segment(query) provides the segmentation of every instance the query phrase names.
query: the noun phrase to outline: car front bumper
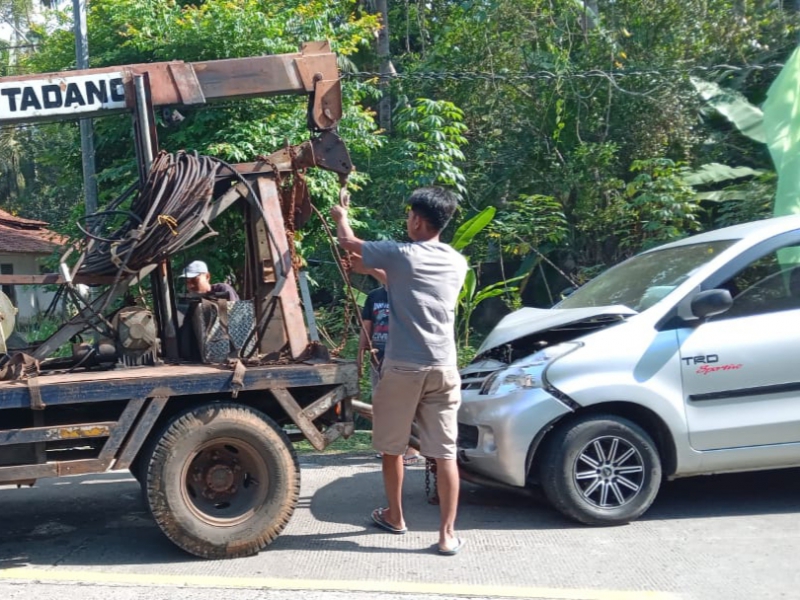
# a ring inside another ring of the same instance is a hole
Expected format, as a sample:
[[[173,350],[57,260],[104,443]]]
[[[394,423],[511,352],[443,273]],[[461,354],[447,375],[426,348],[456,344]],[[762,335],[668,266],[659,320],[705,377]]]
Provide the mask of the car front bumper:
[[[477,390],[463,390],[461,406],[458,417],[459,424],[458,457],[461,468],[508,485],[523,487],[526,483],[526,463],[531,443],[541,430],[564,415],[572,411],[542,388],[516,390],[500,396],[480,395]]]

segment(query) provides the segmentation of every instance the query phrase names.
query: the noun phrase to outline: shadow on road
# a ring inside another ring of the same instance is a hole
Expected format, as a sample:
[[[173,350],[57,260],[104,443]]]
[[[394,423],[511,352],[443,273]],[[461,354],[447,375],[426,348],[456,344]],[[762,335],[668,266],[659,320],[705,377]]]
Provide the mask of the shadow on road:
[[[800,468],[694,477],[663,482],[655,503],[640,520],[657,520],[795,513],[800,511]],[[496,528],[568,528],[574,525],[551,508],[541,494],[525,495],[512,490],[490,488],[463,482],[460,503],[459,521],[462,528],[490,524]],[[357,524],[384,500],[379,473],[359,473],[353,477],[337,479],[316,491],[313,506],[314,515],[317,519]],[[431,514],[434,531],[438,522],[438,508],[426,504],[424,490],[424,468],[406,470],[405,500],[409,518]],[[378,461],[370,458],[359,457],[352,460],[373,463],[378,468]],[[320,468],[334,457],[320,456],[318,462]],[[368,495],[353,494],[353,490],[371,490]],[[334,502],[348,497],[344,504]]]
[[[131,476],[117,473],[40,481],[34,488],[14,489],[0,486],[0,569],[29,565],[107,565],[166,564],[196,561],[169,543],[152,520],[143,503],[138,483]],[[317,455],[300,457],[305,479],[315,485],[301,497],[297,513],[286,531],[269,547],[278,552],[308,551],[317,548],[345,552],[431,552],[427,547],[421,550],[387,547],[386,540],[373,536],[389,534],[378,532],[370,522],[370,512],[385,503],[378,461],[372,456]],[[664,483],[657,501],[641,520],[662,520],[794,513],[800,511],[800,468],[777,471],[700,477]],[[458,522],[458,530],[533,530],[574,529],[582,527],[565,519],[544,503],[516,493],[463,483]],[[406,519],[413,532],[430,533],[433,542],[438,528],[439,508],[426,502],[424,466],[406,469],[405,496]],[[336,477],[338,466],[348,466],[346,476]]]
[[[128,473],[108,473],[95,475],[41,480],[32,488],[0,486],[0,569],[29,565],[71,565],[74,557],[81,557],[73,564],[119,565],[124,564],[177,563],[195,560],[166,540],[144,505],[139,484]]]

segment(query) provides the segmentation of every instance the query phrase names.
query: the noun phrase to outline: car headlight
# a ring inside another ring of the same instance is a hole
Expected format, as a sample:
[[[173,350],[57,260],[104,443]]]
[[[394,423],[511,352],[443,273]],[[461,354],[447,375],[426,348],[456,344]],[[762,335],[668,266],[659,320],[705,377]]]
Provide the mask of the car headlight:
[[[540,350],[534,354],[514,362],[506,368],[493,372],[483,383],[480,391],[480,395],[487,395],[506,394],[519,389],[528,389],[542,387],[544,370],[549,363],[574,350],[582,344],[572,342],[559,344]]]

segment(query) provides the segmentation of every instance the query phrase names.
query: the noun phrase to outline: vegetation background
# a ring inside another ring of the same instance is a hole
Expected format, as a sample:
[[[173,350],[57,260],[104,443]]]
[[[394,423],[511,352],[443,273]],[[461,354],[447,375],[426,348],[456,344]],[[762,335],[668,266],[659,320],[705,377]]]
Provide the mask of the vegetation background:
[[[564,291],[644,248],[696,232],[770,215],[776,179],[759,126],[760,106],[782,63],[798,44],[798,4],[785,0],[92,0],[88,3],[89,48],[93,67],[166,60],[195,61],[296,51],[303,40],[328,39],[339,56],[346,107],[340,129],[358,169],[350,181],[357,232],[369,239],[402,238],[403,201],[416,185],[448,185],[460,193],[463,207],[447,234],[469,258],[473,270],[461,298],[458,333],[464,361],[482,334],[507,311],[519,305],[551,306]],[[49,222],[59,232],[74,235],[83,208],[79,129],[76,121],[0,128],[0,209]],[[180,124],[158,123],[161,146],[168,150],[190,149],[232,161],[246,161],[307,138],[304,103],[296,98],[251,100],[183,110]],[[0,0],[0,76],[75,69],[70,1]],[[344,325],[346,295],[321,224],[313,220],[297,235],[297,247],[307,265],[323,330],[333,347],[349,337],[346,353],[354,351],[355,328]],[[123,115],[95,120],[98,181],[102,208],[136,178],[130,118]],[[217,278],[235,277],[243,249],[232,219],[230,232],[191,254],[207,255]],[[313,201],[324,212],[337,198],[337,183],[327,173],[311,176]],[[374,283],[356,277],[355,286],[367,291]]]

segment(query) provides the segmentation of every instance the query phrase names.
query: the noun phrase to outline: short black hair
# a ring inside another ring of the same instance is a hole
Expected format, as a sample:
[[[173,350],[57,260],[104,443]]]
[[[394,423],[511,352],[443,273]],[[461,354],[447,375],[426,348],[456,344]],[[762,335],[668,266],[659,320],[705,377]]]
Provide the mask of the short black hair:
[[[458,198],[453,192],[441,187],[436,186],[415,189],[406,203],[413,212],[428,222],[435,231],[441,232],[447,225],[458,207]]]

